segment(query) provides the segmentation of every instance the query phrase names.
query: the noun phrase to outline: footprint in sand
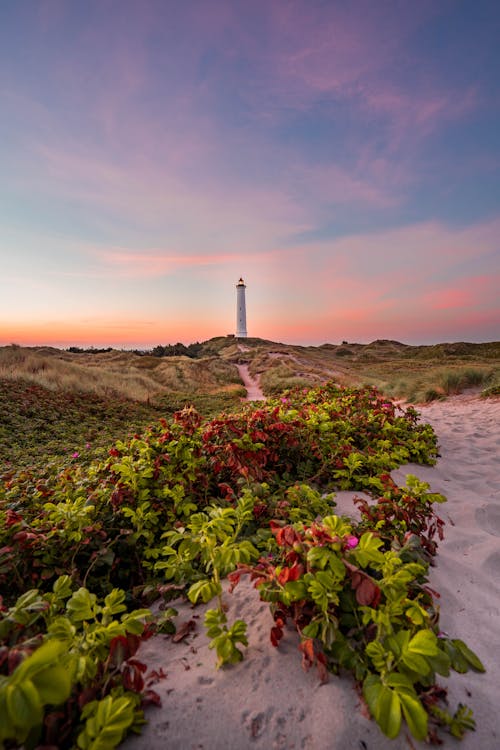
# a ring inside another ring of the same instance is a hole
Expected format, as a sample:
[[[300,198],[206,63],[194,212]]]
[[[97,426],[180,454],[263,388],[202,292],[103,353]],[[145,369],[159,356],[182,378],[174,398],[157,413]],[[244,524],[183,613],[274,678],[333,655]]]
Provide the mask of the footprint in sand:
[[[255,740],[261,736],[265,731],[271,719],[274,712],[274,707],[270,707],[265,711],[249,715],[248,711],[243,712],[241,716],[241,721],[244,727],[247,731],[251,740]]]
[[[475,515],[476,521],[480,528],[490,534],[496,536],[500,536],[500,505],[491,503],[493,504],[488,504],[476,510]]]
[[[210,685],[214,682],[214,678],[208,677],[201,675],[198,679],[198,683],[201,685]]]
[[[492,577],[498,578],[497,577],[500,570],[500,552],[496,552],[487,557],[482,566],[483,570],[492,575]]]

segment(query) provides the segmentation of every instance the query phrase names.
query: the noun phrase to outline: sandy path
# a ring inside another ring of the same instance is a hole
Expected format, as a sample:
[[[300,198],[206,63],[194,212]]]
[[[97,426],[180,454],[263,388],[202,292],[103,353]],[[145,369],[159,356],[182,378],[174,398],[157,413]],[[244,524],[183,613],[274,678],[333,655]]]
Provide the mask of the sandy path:
[[[262,401],[266,400],[261,388],[259,381],[250,374],[248,365],[244,364],[236,364],[241,379],[247,390],[246,400],[251,401]]]
[[[328,684],[320,686],[315,672],[303,673],[293,634],[287,634],[278,650],[271,647],[268,638],[271,619],[267,605],[260,602],[252,589],[244,582],[227,598],[229,621],[240,616],[249,623],[249,644],[244,661],[236,667],[215,671],[215,659],[203,630],[203,609],[179,606],[179,620],[192,619],[198,624],[194,633],[177,645],[163,636],[149,640],[139,654],[151,668],[163,667],[169,676],[155,687],[162,697],[163,708],[148,710],[148,723],[141,737],[128,739],[123,746],[128,750],[336,750],[405,750],[429,747],[410,738],[404,730],[394,742],[386,739],[375,724],[362,715],[357,695],[349,678],[332,676]],[[462,743],[447,736],[442,747],[466,750],[497,750],[500,746],[500,709],[498,700],[500,681],[500,401],[458,398],[420,409],[424,420],[431,422],[439,437],[442,455],[436,467],[406,466],[392,474],[400,482],[410,472],[429,482],[433,490],[445,493],[449,502],[437,509],[446,522],[446,540],[440,544],[436,566],[431,573],[431,583],[441,594],[441,625],[452,636],[462,638],[481,658],[489,671],[483,675],[455,675],[441,683],[448,685],[453,708],[460,700],[473,708],[478,731],[468,733]],[[342,493],[342,512],[350,500],[347,493]]]

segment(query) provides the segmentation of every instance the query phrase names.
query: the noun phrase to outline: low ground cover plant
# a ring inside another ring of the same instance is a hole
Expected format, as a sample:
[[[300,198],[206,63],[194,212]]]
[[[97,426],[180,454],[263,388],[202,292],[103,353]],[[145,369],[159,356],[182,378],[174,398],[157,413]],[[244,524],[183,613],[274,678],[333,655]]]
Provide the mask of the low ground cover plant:
[[[267,402],[206,421],[190,406],[113,445],[102,458],[48,462],[43,469],[6,472],[0,487],[0,709],[8,718],[0,738],[7,746],[53,744],[59,736],[61,747],[112,748],[140,724],[143,704],[157,700],[149,685],[162,675],[145,676],[147,667],[135,658],[139,642],[156,628],[172,630],[174,611],[167,609],[156,622],[146,607],[157,594],[188,597],[193,602],[214,602],[204,618],[218,667],[241,660],[247,641],[245,622],[228,623],[221,598],[223,579],[228,576],[235,586],[242,575],[251,575],[263,600],[270,603],[274,619],[270,643],[278,646],[288,624],[298,629],[304,666],[317,665],[322,680],[330,672],[352,672],[373,718],[388,737],[396,737],[404,720],[415,738],[437,740],[439,727],[459,736],[474,726],[470,711],[461,706],[452,714],[442,702],[446,692],[436,684],[437,675],[445,677],[451,670],[484,669],[480,661],[461,640],[446,637],[439,631],[439,615],[425,576],[444,529],[433,507],[445,499],[413,476],[402,489],[391,480],[389,471],[407,462],[434,463],[438,454],[436,437],[429,425],[420,424],[416,410],[397,407],[371,387],[354,389],[328,384],[320,388],[297,388]],[[335,489],[359,489],[371,495],[374,503],[359,499],[360,523],[335,515]],[[55,690],[48,686],[63,670],[66,676]]]

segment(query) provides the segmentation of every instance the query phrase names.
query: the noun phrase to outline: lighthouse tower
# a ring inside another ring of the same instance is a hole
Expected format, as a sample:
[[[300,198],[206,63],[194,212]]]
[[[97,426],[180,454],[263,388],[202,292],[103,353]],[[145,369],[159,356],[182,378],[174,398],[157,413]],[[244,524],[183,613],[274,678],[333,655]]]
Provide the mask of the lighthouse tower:
[[[237,292],[237,317],[236,319],[237,323],[236,338],[246,338],[247,336],[246,317],[245,284],[242,278],[240,278],[236,286]]]

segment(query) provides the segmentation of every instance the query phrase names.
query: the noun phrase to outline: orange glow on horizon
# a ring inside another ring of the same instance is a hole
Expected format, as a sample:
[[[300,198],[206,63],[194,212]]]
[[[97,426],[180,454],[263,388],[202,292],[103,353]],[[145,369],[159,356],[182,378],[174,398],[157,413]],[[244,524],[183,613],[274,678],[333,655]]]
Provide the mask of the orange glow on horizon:
[[[148,348],[160,344],[182,342],[186,344],[209,339],[215,336],[233,333],[224,324],[207,321],[194,325],[190,322],[176,321],[173,325],[166,321],[141,322],[120,320],[97,323],[93,321],[86,322],[28,323],[19,323],[9,326],[0,324],[0,345],[18,344],[24,346],[53,346],[59,348],[67,348],[71,346],[129,348]]]

